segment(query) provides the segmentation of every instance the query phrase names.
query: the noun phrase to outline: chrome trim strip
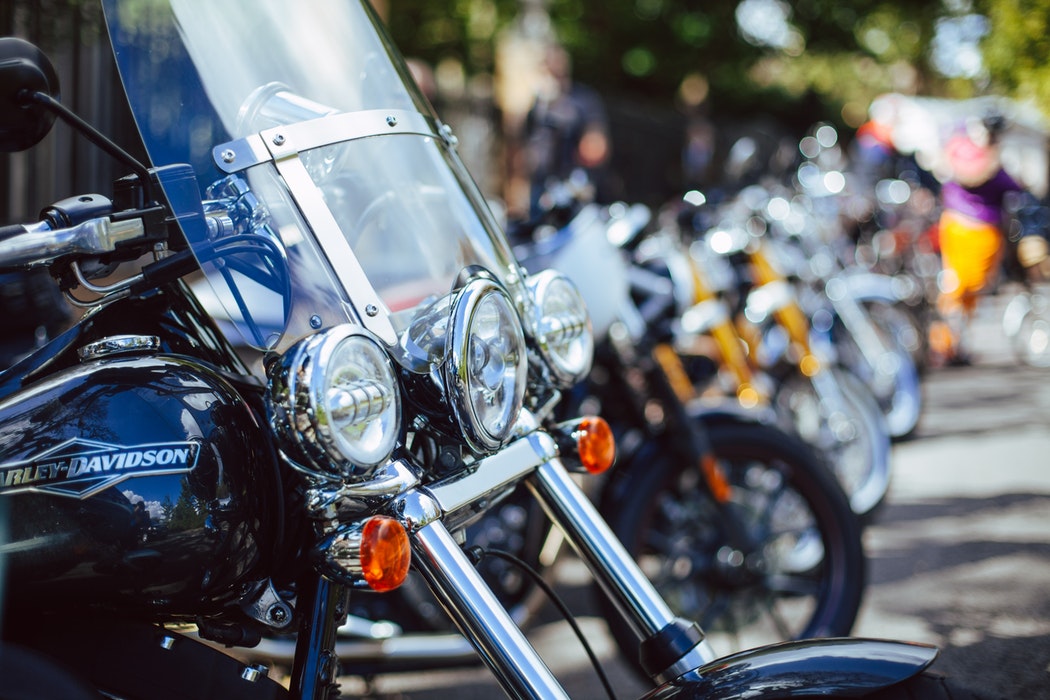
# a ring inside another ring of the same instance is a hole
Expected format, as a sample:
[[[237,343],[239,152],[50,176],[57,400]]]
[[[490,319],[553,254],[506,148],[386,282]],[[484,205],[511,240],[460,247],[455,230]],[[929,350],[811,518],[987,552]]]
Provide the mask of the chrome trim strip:
[[[229,175],[268,161],[287,157],[308,150],[351,140],[388,134],[414,134],[447,140],[434,121],[421,113],[405,110],[364,110],[330,115],[297,123],[275,127],[247,137],[221,144],[213,148],[213,160],[218,168]]]
[[[119,335],[117,336],[110,336],[83,346],[77,350],[79,358],[83,361],[87,361],[118,354],[133,352],[159,352],[161,344],[159,337],[146,335]]]
[[[467,507],[491,494],[497,493],[522,480],[541,465],[555,458],[559,452],[552,436],[542,432],[535,432],[510,444],[496,453],[476,463],[472,471],[424,487],[445,514],[450,514]]]

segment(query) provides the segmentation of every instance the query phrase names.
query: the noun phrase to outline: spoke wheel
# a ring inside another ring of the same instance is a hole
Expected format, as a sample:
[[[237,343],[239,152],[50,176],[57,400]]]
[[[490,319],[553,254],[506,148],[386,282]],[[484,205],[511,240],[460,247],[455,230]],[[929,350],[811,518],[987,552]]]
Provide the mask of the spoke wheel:
[[[726,653],[767,643],[816,636],[838,636],[850,633],[864,588],[864,562],[859,523],[835,479],[808,445],[771,426],[746,423],[718,425],[709,431],[714,450],[732,487],[729,502],[720,507],[711,497],[697,469],[670,455],[635,459],[616,492],[625,495],[603,507],[613,529],[677,615],[700,622],[717,652]],[[635,661],[639,642],[607,602],[611,630],[624,655]]]

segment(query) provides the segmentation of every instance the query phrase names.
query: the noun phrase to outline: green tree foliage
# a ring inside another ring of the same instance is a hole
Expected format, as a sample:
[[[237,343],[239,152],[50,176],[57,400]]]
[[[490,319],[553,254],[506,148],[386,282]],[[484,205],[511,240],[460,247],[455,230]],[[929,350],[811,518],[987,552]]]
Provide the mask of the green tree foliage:
[[[171,506],[171,510],[165,514],[168,514],[168,526],[175,530],[183,530],[194,529],[204,526],[206,515],[204,507],[197,498],[192,495],[188,484],[184,479],[180,494],[176,502]],[[169,503],[165,502],[161,507],[166,511]]]
[[[998,89],[1003,94],[1036,104],[1044,114],[1050,114],[1050,3],[1046,0],[982,0],[977,8],[990,20],[989,32],[982,44],[983,58],[993,89]]]
[[[737,27],[738,2],[701,4],[687,0],[630,0],[612,3],[601,0],[548,0],[545,4],[557,36],[572,53],[576,78],[607,93],[670,103],[684,81],[692,76],[704,80],[710,107],[722,114],[787,111],[799,105],[848,118],[863,113],[873,96],[892,90],[944,93],[946,84],[928,70],[926,56],[937,18],[946,11],[941,0],[800,0],[790,3],[769,0],[757,3],[760,14],[764,7],[782,8],[793,33],[787,46],[770,46],[745,38]],[[435,63],[454,55],[470,73],[491,69],[493,36],[512,22],[522,5],[512,0],[389,0],[389,24],[397,42],[405,52]]]
[[[520,4],[516,0],[389,0],[386,23],[398,46],[405,55],[422,59],[435,66],[450,58],[459,62],[467,75],[491,72],[494,59],[494,38],[499,30],[507,25],[517,13]]]

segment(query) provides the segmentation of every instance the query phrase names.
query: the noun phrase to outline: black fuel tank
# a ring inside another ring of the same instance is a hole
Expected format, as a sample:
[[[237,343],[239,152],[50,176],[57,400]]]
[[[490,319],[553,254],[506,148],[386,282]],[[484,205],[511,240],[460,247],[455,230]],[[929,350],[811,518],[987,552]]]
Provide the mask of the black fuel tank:
[[[263,428],[241,396],[220,375],[185,357],[157,356],[100,359],[61,371],[0,401],[0,509],[6,510],[9,538],[1,547],[7,553],[7,604],[81,609],[96,605],[163,619],[209,613],[236,598],[245,583],[266,579],[281,517],[281,490],[275,461]]]

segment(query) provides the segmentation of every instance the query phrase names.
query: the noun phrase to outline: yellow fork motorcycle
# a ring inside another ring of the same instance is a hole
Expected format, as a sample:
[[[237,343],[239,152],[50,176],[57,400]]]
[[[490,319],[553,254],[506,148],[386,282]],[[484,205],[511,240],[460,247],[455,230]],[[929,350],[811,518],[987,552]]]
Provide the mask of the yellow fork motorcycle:
[[[643,256],[652,261],[661,260],[670,275],[680,307],[680,321],[675,347],[685,355],[706,349],[719,359],[718,385],[736,395],[743,407],[769,406],[775,413],[777,421],[823,451],[859,515],[869,514],[885,497],[890,476],[889,437],[876,400],[860,379],[832,361],[830,352],[812,339],[811,325],[801,308],[792,285],[778,267],[775,254],[766,238],[751,235],[742,227],[720,226],[688,244],[664,221],[665,234],[654,238]]]

